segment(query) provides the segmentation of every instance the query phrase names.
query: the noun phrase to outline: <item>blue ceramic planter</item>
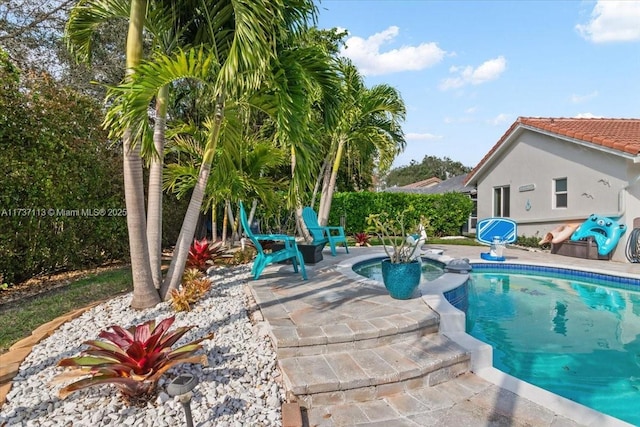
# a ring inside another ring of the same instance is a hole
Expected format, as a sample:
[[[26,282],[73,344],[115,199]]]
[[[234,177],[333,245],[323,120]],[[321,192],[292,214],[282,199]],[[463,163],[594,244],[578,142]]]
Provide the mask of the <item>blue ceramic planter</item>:
[[[421,263],[417,260],[410,263],[391,263],[389,259],[382,260],[382,275],[384,284],[392,298],[401,300],[410,299],[413,295],[420,282],[421,276]]]

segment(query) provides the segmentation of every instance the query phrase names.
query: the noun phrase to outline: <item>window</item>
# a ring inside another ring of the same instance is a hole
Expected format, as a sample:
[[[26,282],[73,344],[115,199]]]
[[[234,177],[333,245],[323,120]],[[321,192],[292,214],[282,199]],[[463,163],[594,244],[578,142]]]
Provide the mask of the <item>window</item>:
[[[472,212],[469,218],[469,228],[470,230],[474,230],[476,229],[477,221],[477,193],[473,192],[470,196],[473,204]]]
[[[510,188],[508,185],[503,187],[498,187],[494,188],[494,210],[493,215],[497,217],[509,217],[510,213]]]
[[[567,178],[555,178],[554,181],[554,208],[567,208],[568,204],[568,193]]]

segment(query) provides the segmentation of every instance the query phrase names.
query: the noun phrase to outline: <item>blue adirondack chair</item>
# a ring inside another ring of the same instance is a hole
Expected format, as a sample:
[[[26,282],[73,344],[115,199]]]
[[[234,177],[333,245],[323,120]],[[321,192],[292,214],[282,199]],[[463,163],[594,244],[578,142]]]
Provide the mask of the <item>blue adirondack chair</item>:
[[[313,244],[329,243],[332,255],[336,257],[336,245],[341,243],[345,246],[346,253],[349,253],[347,241],[343,227],[339,226],[320,226],[318,220],[316,212],[310,207],[305,207],[302,212],[303,221],[313,238]]]
[[[254,280],[259,278],[266,266],[270,264],[291,259],[295,273],[298,273],[298,263],[303,280],[307,280],[306,272],[303,258],[298,249],[294,236],[290,236],[282,234],[254,234],[249,226],[247,216],[242,202],[240,202],[240,217],[241,223],[246,235],[256,247],[257,254],[252,267],[252,273]],[[265,253],[259,241],[263,240],[284,242],[284,248],[280,250]]]

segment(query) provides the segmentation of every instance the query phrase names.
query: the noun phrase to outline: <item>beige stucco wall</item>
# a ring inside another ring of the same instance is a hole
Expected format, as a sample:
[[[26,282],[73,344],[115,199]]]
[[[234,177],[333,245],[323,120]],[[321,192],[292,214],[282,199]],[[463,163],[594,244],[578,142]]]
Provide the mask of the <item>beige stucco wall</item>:
[[[619,156],[546,135],[524,130],[510,143],[505,151],[498,154],[477,182],[479,219],[493,216],[493,189],[499,186],[510,186],[510,217],[518,223],[518,235],[540,236],[558,225],[570,222],[582,222],[592,213],[615,218],[622,215],[621,222],[625,223],[630,231],[633,225],[633,218],[640,217],[640,181],[636,180],[640,173],[640,166]],[[554,208],[554,181],[558,178],[567,178],[568,192],[568,208]],[[620,241],[613,255],[615,260],[623,260],[628,233]],[[520,187],[527,188],[536,187],[529,191],[519,191]],[[625,189],[631,181],[632,186]]]

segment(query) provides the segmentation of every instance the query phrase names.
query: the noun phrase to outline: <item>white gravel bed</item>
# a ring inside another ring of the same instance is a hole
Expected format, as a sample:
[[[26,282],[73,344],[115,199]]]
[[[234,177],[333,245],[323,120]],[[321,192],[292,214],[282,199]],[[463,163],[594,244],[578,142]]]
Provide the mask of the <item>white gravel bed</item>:
[[[192,311],[175,313],[168,302],[150,309],[138,311],[130,308],[131,294],[115,298],[88,311],[78,318],[64,324],[50,337],[37,344],[22,364],[0,413],[0,426],[152,426],[156,427],[185,425],[185,414],[181,403],[166,393],[166,385],[180,373],[191,373],[199,379],[191,403],[194,426],[281,426],[281,407],[285,394],[280,382],[275,353],[268,338],[259,324],[253,326],[246,311],[250,303],[244,288],[249,277],[249,266],[217,268],[211,274],[213,285],[207,296],[193,307]],[[159,396],[142,407],[129,406],[121,399],[119,391],[112,385],[97,386],[75,392],[62,401],[58,397],[58,391],[67,383],[52,383],[52,379],[64,370],[55,366],[60,359],[78,354],[85,347],[81,344],[88,339],[96,339],[99,332],[115,325],[127,327],[153,319],[161,320],[175,314],[177,318],[170,330],[183,326],[195,325],[176,346],[192,341],[211,332],[215,333],[214,339],[201,343],[209,361],[207,367],[195,364],[182,364],[168,371],[158,383]]]

